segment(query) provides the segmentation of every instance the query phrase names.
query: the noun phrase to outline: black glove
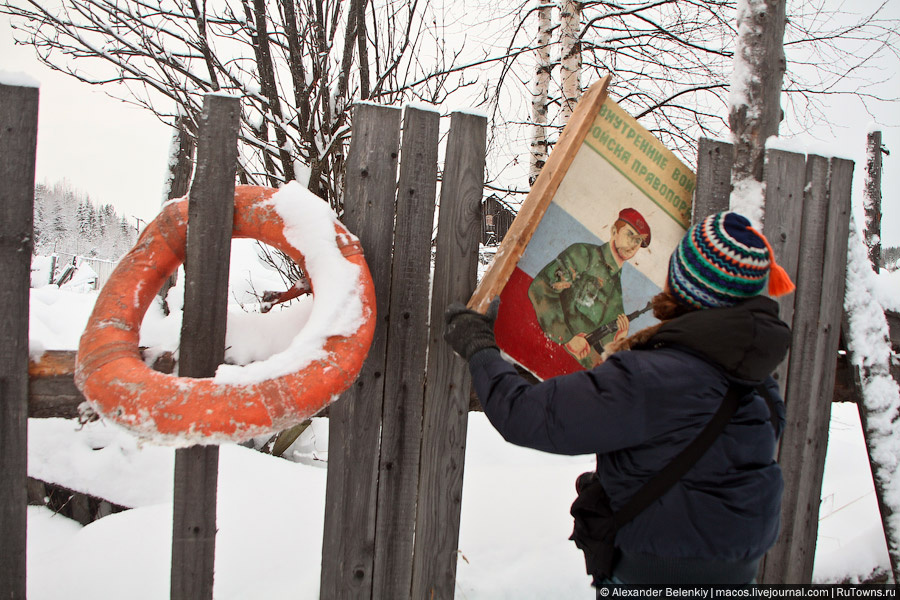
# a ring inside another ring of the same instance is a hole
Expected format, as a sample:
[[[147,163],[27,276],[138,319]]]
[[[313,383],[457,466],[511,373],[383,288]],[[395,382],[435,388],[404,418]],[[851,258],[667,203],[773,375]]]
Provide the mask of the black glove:
[[[493,330],[499,307],[499,298],[491,302],[487,312],[483,315],[467,308],[462,303],[454,302],[448,307],[445,313],[445,323],[444,340],[452,347],[455,352],[467,361],[478,351],[487,348],[498,348],[494,335]]]

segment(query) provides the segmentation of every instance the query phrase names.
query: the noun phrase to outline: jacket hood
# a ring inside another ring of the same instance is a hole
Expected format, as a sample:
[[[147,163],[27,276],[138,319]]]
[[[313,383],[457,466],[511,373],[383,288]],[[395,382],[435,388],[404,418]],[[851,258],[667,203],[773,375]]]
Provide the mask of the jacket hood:
[[[758,383],[772,373],[785,357],[791,341],[791,330],[778,316],[778,304],[768,297],[757,296],[732,307],[697,310],[663,323],[648,342],[648,346],[667,345],[684,347],[701,355],[707,360],[722,367],[730,377]]]

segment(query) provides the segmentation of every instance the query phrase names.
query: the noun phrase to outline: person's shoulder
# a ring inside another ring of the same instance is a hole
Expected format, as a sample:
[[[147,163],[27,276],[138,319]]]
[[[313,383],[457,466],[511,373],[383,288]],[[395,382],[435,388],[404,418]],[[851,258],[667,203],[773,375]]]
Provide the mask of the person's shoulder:
[[[683,348],[672,346],[661,346],[621,351],[609,356],[604,364],[610,363],[610,368],[621,369],[644,376],[663,379],[680,378],[684,376],[717,378],[720,374],[720,370],[714,365],[698,355]]]

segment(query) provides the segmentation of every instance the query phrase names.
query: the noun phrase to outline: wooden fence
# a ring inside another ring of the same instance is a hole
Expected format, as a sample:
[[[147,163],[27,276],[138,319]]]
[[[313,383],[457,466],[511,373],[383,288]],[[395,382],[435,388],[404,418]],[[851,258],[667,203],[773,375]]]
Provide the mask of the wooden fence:
[[[486,119],[467,113],[452,114],[442,178],[431,304],[429,308],[429,277],[438,152],[438,114],[407,107],[401,134],[399,109],[364,104],[357,107],[346,175],[345,224],[360,237],[374,279],[380,317],[372,349],[355,386],[330,408],[330,440],[321,584],[321,598],[452,598],[454,592],[469,393],[466,364],[455,358],[440,336],[444,310],[451,301],[468,299],[475,287],[485,159]],[[396,176],[398,155],[401,159],[399,180]]]
[[[360,237],[375,282],[379,317],[372,349],[356,383],[330,407],[330,441],[321,576],[321,598],[454,598],[470,383],[467,368],[441,340],[443,313],[450,301],[467,299],[475,288],[484,171],[486,119],[469,113],[452,114],[441,180],[434,272],[429,264],[438,175],[438,113],[363,104],[355,108],[345,187],[345,224]],[[784,317],[794,326],[794,342],[789,359],[778,372],[788,403],[788,427],[779,449],[786,480],[782,536],[765,561],[761,582],[810,582],[843,293],[852,162],[771,150],[767,161],[765,230],[786,270],[798,284],[798,292],[781,302]],[[16,324],[27,323],[27,267],[22,275],[12,271],[15,257],[26,256],[30,223],[4,217],[0,263],[10,281],[21,279],[24,289],[3,302],[16,317],[2,322],[0,390],[0,457],[3,467],[0,488],[0,535],[5,542],[0,561],[0,586],[14,598],[25,598],[25,416],[27,408],[27,331],[14,331]],[[177,457],[173,547],[172,598],[211,598],[215,524],[216,449],[190,449]],[[21,139],[0,136],[0,173],[5,175],[3,211],[15,206],[26,213],[33,194],[33,163],[19,164],[32,153],[37,104],[37,90],[0,86],[0,127],[21,131]],[[197,173],[191,196],[198,208],[232,196],[226,188],[233,183],[233,114],[226,104],[211,110],[209,135],[201,133]],[[728,207],[731,150],[725,143],[701,140],[694,218]],[[214,345],[194,351],[208,360],[220,351]],[[213,224],[201,230],[228,230]]]
[[[792,326],[793,338],[789,356],[776,373],[785,397],[788,423],[780,444],[778,459],[784,472],[785,490],[782,506],[782,527],[778,542],[765,557],[759,580],[763,583],[807,583],[811,581],[817,534],[819,505],[827,442],[843,303],[850,216],[850,203],[853,163],[847,160],[769,150],[766,157],[765,180],[766,188],[764,233],[771,243],[780,263],[797,284],[797,292],[779,300],[782,318]],[[732,149],[729,144],[703,139],[699,144],[697,189],[695,194],[694,219],[728,208]]]

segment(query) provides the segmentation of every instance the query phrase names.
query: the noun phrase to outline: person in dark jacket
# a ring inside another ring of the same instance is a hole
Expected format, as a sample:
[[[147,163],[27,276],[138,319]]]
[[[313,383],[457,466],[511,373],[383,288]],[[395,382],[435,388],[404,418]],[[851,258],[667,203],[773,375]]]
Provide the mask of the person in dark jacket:
[[[660,472],[708,423],[732,385],[741,391],[738,409],[714,443],[675,485],[616,532],[616,559],[611,578],[595,579],[594,584],[693,583],[747,584],[754,581],[760,559],[776,540],[779,530],[782,476],[774,457],[777,439],[785,423],[784,404],[771,374],[785,357],[790,341],[789,327],[778,318],[778,303],[762,295],[767,282],[772,296],[792,290],[794,285],[776,263],[768,242],[739,214],[727,212],[710,216],[690,229],[671,257],[665,290],[654,299],[654,312],[660,323],[608,346],[603,363],[592,369],[531,384],[501,357],[493,336],[496,301],[485,316],[457,304],[447,309],[445,339],[469,364],[475,389],[488,419],[509,443],[564,455],[597,454],[597,477],[608,495],[613,511],[622,507],[648,479]]]

